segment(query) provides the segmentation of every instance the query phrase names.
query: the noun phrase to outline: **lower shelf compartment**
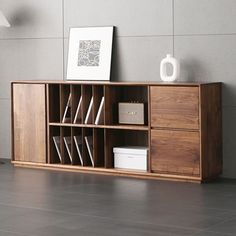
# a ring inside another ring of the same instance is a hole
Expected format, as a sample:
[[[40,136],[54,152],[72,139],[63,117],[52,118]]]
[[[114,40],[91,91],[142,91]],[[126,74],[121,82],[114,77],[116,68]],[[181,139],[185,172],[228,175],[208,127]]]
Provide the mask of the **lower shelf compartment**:
[[[16,161],[12,161],[12,164],[17,167],[23,167],[34,168],[52,170],[63,171],[76,172],[98,174],[108,175],[115,176],[122,176],[138,178],[147,179],[155,179],[175,181],[191,182],[200,183],[204,182],[200,177],[188,176],[177,175],[163,174],[154,173],[137,171],[131,171],[127,170],[110,168],[98,167],[93,168],[93,167],[78,166],[74,165],[52,164],[37,163],[29,162]]]

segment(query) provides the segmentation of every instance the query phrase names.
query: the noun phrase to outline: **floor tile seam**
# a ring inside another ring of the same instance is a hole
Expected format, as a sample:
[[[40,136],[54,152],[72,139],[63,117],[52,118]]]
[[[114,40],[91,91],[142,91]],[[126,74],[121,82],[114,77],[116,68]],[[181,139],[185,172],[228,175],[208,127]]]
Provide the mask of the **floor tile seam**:
[[[233,216],[236,216],[236,210],[224,209],[213,207],[203,207],[200,205],[201,206],[197,205],[190,205],[196,207],[197,208],[201,207],[202,208],[212,210],[216,210],[221,211],[221,212],[226,214],[227,213],[233,214]]]
[[[179,234],[177,235],[173,233],[170,234],[170,232],[158,232],[159,234],[157,235],[155,232],[155,236],[180,236],[182,234],[177,233]],[[81,227],[80,232],[85,233],[93,233],[94,231],[90,229],[86,229],[82,228]],[[201,230],[193,230],[196,232],[192,232],[193,234],[187,236],[196,236],[201,232],[203,231]],[[111,234],[113,235],[111,236],[117,236],[115,235]],[[148,235],[150,235],[149,232]],[[117,235],[120,236],[120,235],[121,234]],[[39,236],[41,235],[36,235]],[[153,235],[152,233],[151,235]],[[229,236],[231,236],[230,234]]]
[[[22,208],[26,209],[37,210],[46,212],[59,213],[64,214],[70,216],[83,216],[95,218],[111,221],[111,219],[121,223],[123,222],[127,223],[126,222],[139,224],[143,224],[157,226],[161,226],[169,228],[180,229],[190,230],[199,231],[206,230],[193,227],[187,227],[174,225],[170,226],[170,224],[157,224],[151,223],[144,221],[125,220],[124,220],[117,218],[113,218],[102,216],[86,214],[79,213],[75,213],[63,211],[53,210],[41,208],[29,207],[22,206],[9,204],[8,205],[0,203],[0,205],[2,205],[12,207]]]
[[[107,205],[107,203],[110,198],[104,199],[103,198],[99,199],[96,198],[96,200],[103,201],[107,202],[106,203]],[[78,203],[78,199],[74,199],[73,201],[73,199],[69,201],[72,203]],[[61,198],[55,197],[50,198],[53,200],[63,200],[63,198],[59,199]],[[129,202],[135,204],[133,200],[129,199],[131,200],[126,201],[125,199],[125,201],[129,203]],[[10,203],[8,203],[0,202],[0,205],[6,205]],[[12,193],[11,196],[15,197],[19,196],[19,195]],[[115,205],[122,206],[122,201],[120,204],[120,201],[119,204],[115,203],[117,204]],[[112,201],[108,204],[110,204],[114,203],[114,200],[110,200]],[[140,204],[140,201],[136,201],[136,204]],[[85,196],[88,194],[82,194],[81,196]],[[79,193],[77,197],[79,197],[80,195]],[[99,197],[97,196],[96,196],[94,197]],[[166,206],[168,206],[167,203]],[[49,194],[48,196],[50,196]],[[93,200],[92,198],[91,200]],[[10,204],[11,206],[11,203]]]
[[[208,233],[212,233],[217,234],[214,236],[222,235],[222,232],[217,231],[219,232],[216,231],[206,230],[205,230],[200,231],[203,232]],[[223,236],[235,236],[235,234],[229,233],[225,233],[224,231]],[[199,236],[197,235],[196,235],[194,236]]]
[[[97,194],[95,193],[94,195],[93,193],[83,193],[83,192],[78,192],[76,193],[76,192],[71,192],[71,193],[73,193],[73,194],[78,194],[79,195],[99,196],[99,197],[104,197],[104,196],[107,196],[107,194],[102,195],[102,194]],[[65,190],[64,188],[63,190]],[[68,193],[68,192],[67,193]],[[69,192],[70,193],[70,192]]]
[[[13,231],[5,230],[4,230],[0,228],[0,232],[8,233],[12,233],[20,236],[36,236],[36,235],[21,233]]]
[[[236,218],[235,216],[233,216],[229,218],[224,220],[219,223],[216,223],[212,225],[205,229],[207,231],[213,232],[214,233],[218,233],[217,231],[213,231],[209,230],[216,226],[221,225]]]

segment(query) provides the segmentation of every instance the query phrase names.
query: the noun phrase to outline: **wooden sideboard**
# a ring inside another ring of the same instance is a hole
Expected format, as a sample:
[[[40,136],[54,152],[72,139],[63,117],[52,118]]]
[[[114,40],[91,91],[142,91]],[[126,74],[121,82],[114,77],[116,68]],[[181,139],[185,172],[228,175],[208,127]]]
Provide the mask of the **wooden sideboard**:
[[[95,173],[157,179],[164,179],[197,182],[202,182],[214,179],[222,173],[222,121],[221,98],[221,83],[192,83],[114,82],[50,81],[15,81],[11,83],[12,97],[12,162],[15,166]],[[126,145],[135,146],[145,146],[149,148],[147,168],[145,172],[120,169],[114,168],[113,147]],[[146,104],[147,110],[145,114],[146,121],[144,125],[122,125],[118,123],[118,102],[138,101]],[[90,162],[84,139],[86,135],[91,135],[93,142],[93,151],[94,167]],[[83,161],[83,167],[72,138],[79,134],[82,138],[81,154]],[[99,125],[94,124],[102,96],[104,99],[103,119]],[[92,121],[88,124],[84,123],[91,98],[93,96]],[[70,115],[66,122],[62,122],[65,108],[71,95],[70,106]],[[63,141],[64,136],[71,137],[70,159]],[[53,140],[55,136],[60,137],[60,144],[61,160],[58,156]],[[79,120],[75,122],[73,118],[76,114],[77,106],[82,95],[82,101]]]

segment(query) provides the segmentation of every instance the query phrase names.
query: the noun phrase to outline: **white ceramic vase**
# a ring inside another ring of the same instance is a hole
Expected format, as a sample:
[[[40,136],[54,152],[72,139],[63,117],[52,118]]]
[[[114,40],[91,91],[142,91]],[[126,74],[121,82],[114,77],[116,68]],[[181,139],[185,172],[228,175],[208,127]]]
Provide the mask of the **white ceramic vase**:
[[[167,82],[171,82],[177,80],[179,77],[180,72],[180,68],[179,61],[170,54],[167,54],[166,58],[162,59],[162,60],[160,64],[160,74],[161,80]],[[168,75],[167,72],[167,65],[169,64],[173,67],[173,71],[172,75]]]

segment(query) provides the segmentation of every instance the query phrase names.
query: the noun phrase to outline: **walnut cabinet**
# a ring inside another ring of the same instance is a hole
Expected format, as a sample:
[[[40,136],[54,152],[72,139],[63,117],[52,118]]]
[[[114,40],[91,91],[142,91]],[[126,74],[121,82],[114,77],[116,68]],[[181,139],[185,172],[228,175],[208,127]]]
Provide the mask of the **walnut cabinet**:
[[[202,182],[214,179],[222,173],[222,122],[221,99],[221,83],[190,83],[106,82],[85,82],[79,81],[75,82],[55,81],[16,81],[11,83],[12,97],[12,163],[16,166],[96,173],[112,175],[119,175],[144,178],[163,179],[198,182]],[[147,168],[145,172],[129,170],[114,169],[113,147],[126,146],[145,146],[149,147]],[[118,102],[132,102],[143,102],[146,108],[145,113],[145,123],[141,125],[121,125],[118,121]],[[89,135],[91,139],[93,162],[91,162],[90,154],[87,149],[85,139]],[[98,123],[95,123],[102,98],[105,100]],[[87,114],[92,96],[94,98],[89,120]],[[79,141],[75,143],[75,137],[82,137]],[[58,150],[54,142],[58,142]],[[65,141],[67,137],[67,146]],[[80,150],[78,154],[78,145]]]

